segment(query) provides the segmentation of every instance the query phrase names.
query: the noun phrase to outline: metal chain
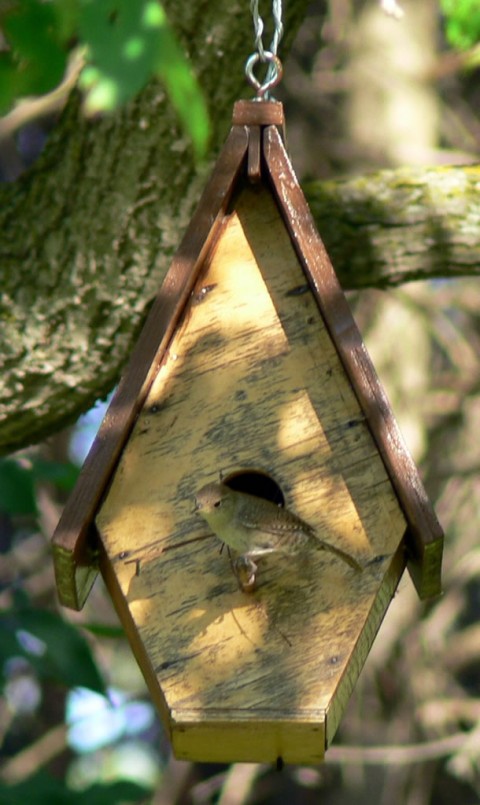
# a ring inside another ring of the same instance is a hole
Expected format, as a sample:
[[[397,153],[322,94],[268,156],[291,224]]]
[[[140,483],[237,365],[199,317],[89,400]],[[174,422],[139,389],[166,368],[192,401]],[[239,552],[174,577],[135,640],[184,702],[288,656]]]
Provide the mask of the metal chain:
[[[263,43],[264,23],[259,12],[259,0],[251,0],[250,4],[253,21],[256,52],[249,57],[246,63],[245,70],[248,81],[257,90],[256,100],[270,99],[269,91],[280,82],[283,74],[283,68],[277,53],[278,47],[283,35],[282,10],[282,0],[272,0],[272,14],[274,22],[274,31],[269,50],[265,49]],[[381,8],[388,14],[398,20],[403,17],[404,11],[396,0],[379,0]],[[264,82],[259,82],[254,73],[254,67],[260,62],[269,64]]]
[[[254,37],[256,52],[248,58],[245,69],[247,78],[257,92],[256,100],[269,99],[269,90],[278,84],[282,78],[283,70],[281,62],[277,55],[278,47],[283,34],[282,11],[282,0],[272,0],[272,14],[274,22],[274,32],[269,51],[264,48],[263,41],[264,24],[259,12],[259,0],[251,0],[251,10],[254,28]],[[264,82],[260,83],[254,75],[253,69],[259,61],[269,64]]]

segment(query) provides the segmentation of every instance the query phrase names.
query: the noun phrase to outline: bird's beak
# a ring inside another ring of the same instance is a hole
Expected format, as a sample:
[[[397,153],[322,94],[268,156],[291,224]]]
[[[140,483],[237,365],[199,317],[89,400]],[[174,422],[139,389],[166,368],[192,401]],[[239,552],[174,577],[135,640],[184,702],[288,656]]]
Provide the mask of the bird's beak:
[[[201,507],[197,499],[195,497],[195,503],[192,513],[197,513],[200,511]]]

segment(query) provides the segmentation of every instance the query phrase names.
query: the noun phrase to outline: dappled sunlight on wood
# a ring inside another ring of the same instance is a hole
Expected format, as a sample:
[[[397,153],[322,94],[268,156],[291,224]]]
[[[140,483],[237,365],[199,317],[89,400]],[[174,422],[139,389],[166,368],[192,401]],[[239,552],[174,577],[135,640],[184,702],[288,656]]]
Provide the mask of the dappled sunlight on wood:
[[[146,400],[97,521],[116,580],[112,593],[144,645],[148,658],[148,679],[165,700],[173,744],[181,757],[268,759],[277,740],[279,754],[295,763],[304,755],[318,760],[334,733],[347,699],[405,563],[400,545],[405,533],[405,521],[363,415],[310,292],[296,293],[306,281],[288,236],[269,195],[245,189],[206,264]],[[266,472],[278,483],[288,504],[315,529],[319,538],[349,553],[366,568],[361,572],[347,568],[329,553],[312,551],[305,557],[270,556],[260,562],[258,588],[252,595],[241,592],[217,540],[191,541],[206,534],[206,524],[192,512],[195,493],[206,482],[244,468]],[[209,745],[209,731],[221,725],[224,745]],[[259,734],[249,746],[248,727]]]

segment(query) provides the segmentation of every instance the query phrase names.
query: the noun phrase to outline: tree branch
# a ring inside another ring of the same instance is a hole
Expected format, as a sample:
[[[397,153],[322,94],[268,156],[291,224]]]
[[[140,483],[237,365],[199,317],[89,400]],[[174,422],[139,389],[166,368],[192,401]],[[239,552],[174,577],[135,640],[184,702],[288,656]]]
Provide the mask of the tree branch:
[[[78,98],[73,98],[50,138],[46,150],[30,172],[13,184],[0,186],[0,338],[3,367],[0,379],[0,453],[5,453],[41,439],[73,421],[113,387],[200,194],[208,167],[196,171],[188,139],[183,135],[162,88],[154,81],[133,101],[113,117],[87,122],[80,113]],[[244,75],[244,62],[253,48],[253,29],[249,4],[219,0],[169,1],[164,3],[171,22],[189,54],[210,107],[213,130],[211,153],[212,160],[228,130],[233,101],[247,92]],[[295,0],[285,8],[285,36],[281,53],[286,54],[308,6],[308,0]]]
[[[196,203],[210,166],[195,171],[188,142],[179,130],[162,88],[153,81],[132,103],[112,118],[87,122],[80,113],[78,98],[73,97],[36,166],[18,181],[0,188],[0,319],[3,367],[0,379],[0,452],[5,453],[39,440],[70,423],[113,388]],[[479,180],[479,169],[470,167],[413,172],[390,172],[346,182],[309,185],[307,192],[321,232],[344,287],[385,287],[418,278],[446,277],[479,272],[479,211],[474,192]],[[234,99],[246,94],[243,69],[246,53],[245,34],[251,27],[248,5],[211,0],[207,3],[171,3],[167,10],[193,61],[210,106],[213,125],[212,160],[228,129]],[[285,53],[308,6],[308,0],[287,4]]]
[[[311,183],[304,188],[318,226],[343,286],[349,289],[370,287],[385,288],[416,280],[455,277],[480,273],[480,201],[478,195],[480,183],[480,166],[385,170],[376,174],[340,182]]]

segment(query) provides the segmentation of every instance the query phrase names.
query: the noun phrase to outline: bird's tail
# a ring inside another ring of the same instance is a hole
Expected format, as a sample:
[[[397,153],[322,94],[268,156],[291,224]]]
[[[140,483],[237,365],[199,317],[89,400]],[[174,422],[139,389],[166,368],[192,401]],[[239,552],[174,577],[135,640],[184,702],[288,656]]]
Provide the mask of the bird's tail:
[[[320,549],[325,550],[335,555],[346,563],[351,567],[358,572],[363,571],[363,566],[359,563],[351,556],[340,549],[333,546],[321,540],[317,540],[320,544]]]

